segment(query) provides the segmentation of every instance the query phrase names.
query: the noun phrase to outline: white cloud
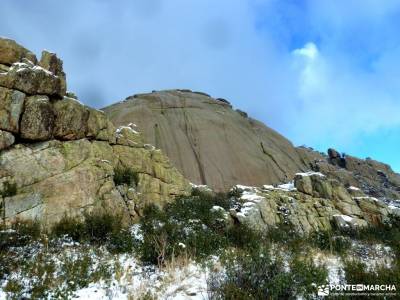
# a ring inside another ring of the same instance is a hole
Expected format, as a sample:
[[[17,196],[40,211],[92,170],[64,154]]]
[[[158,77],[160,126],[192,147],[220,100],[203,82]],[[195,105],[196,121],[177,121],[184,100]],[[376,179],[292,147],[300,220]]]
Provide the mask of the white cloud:
[[[391,0],[384,1],[372,0],[308,0],[304,5],[302,1],[260,0],[245,1],[239,0],[123,0],[116,2],[97,0],[58,2],[49,0],[25,1],[3,0],[0,24],[0,35],[11,36],[38,53],[43,47],[58,52],[64,60],[70,88],[76,91],[83,101],[99,107],[112,103],[134,93],[169,88],[188,88],[205,91],[215,96],[229,99],[233,104],[286,135],[297,144],[346,147],[356,147],[358,139],[383,128],[400,127],[400,37],[397,30],[400,1]]]
[[[310,42],[311,43],[307,43],[303,48],[295,49],[293,52],[294,55],[302,56],[307,58],[308,59],[313,60],[317,57],[318,53],[319,52],[317,47],[314,43]]]

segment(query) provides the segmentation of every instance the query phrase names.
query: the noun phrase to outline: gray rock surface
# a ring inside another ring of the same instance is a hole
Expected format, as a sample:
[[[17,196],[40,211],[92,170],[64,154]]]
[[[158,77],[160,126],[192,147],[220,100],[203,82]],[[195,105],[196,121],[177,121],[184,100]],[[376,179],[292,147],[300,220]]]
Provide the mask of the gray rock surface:
[[[241,184],[257,186],[262,184],[283,182],[293,178],[295,173],[307,169],[296,150],[290,142],[278,133],[259,122],[233,110],[228,102],[215,99],[202,93],[194,93],[187,90],[171,90],[138,95],[126,99],[126,100],[103,109],[116,126],[126,125],[130,123],[135,123],[143,134],[144,142],[154,145],[165,153],[179,170],[192,182],[196,184],[207,184],[216,191],[227,190],[235,184]]]

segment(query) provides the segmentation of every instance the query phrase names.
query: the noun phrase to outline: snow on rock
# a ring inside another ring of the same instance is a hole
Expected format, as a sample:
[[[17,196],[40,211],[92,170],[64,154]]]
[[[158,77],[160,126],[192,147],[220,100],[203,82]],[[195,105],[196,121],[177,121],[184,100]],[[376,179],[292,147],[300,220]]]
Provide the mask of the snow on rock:
[[[356,187],[352,186],[351,186],[347,189],[355,191],[360,191],[360,189]]]
[[[310,171],[308,172],[300,173],[296,173],[296,177],[297,175],[300,176],[305,177],[312,176],[316,176],[325,177],[325,175],[319,172]]]
[[[333,215],[333,217],[337,225],[338,226],[344,228],[355,226],[354,221],[353,223],[354,218],[350,216],[346,215],[341,215],[335,214],[337,215]]]
[[[222,211],[220,212],[225,212],[225,209],[219,206],[214,206],[209,210],[212,212],[217,212]]]
[[[294,181],[293,181],[286,183],[275,186],[271,185],[263,185],[262,189],[263,188],[265,190],[278,190],[288,192],[295,191],[297,190],[294,185]]]

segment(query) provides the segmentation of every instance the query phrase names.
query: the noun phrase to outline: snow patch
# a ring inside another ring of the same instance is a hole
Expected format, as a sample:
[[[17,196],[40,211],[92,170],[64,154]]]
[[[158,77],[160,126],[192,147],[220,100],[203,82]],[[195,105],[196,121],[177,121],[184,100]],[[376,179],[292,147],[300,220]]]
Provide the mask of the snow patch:
[[[325,177],[325,175],[319,172],[310,171],[308,172],[300,173],[296,173],[296,177],[298,175],[303,177],[316,176]]]

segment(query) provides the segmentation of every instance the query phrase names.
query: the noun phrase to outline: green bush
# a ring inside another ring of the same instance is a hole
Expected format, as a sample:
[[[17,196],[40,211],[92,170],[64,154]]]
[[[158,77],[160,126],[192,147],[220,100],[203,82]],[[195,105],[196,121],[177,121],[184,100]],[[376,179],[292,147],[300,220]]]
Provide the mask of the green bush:
[[[106,242],[110,234],[122,231],[122,221],[121,223],[122,218],[118,215],[113,215],[109,213],[93,213],[85,215],[84,225],[87,238],[92,242],[97,242],[102,243]]]
[[[53,226],[51,232],[53,236],[57,237],[61,237],[65,235],[66,235],[70,237],[75,241],[81,241],[85,239],[86,237],[85,225],[84,222],[79,219],[70,217],[68,216],[64,216],[60,221]]]
[[[220,249],[225,248],[228,242],[226,235],[226,222],[223,211],[213,209],[213,206],[221,203],[221,199],[210,194],[200,193],[196,191],[192,196],[178,198],[175,202],[169,204],[162,210],[154,206],[149,206],[145,208],[140,223],[144,238],[139,250],[144,261],[151,263],[161,264],[167,259],[184,253],[188,253],[195,257],[201,258],[213,254]]]
[[[226,235],[230,245],[237,248],[244,249],[257,249],[270,243],[265,239],[265,237],[262,233],[251,228],[246,224],[236,224],[233,226],[228,227],[226,231]]]
[[[311,260],[302,260],[296,257],[289,262],[289,270],[285,265],[284,261],[281,257],[271,258],[269,248],[261,248],[255,251],[251,251],[239,252],[225,261],[225,275],[212,275],[208,281],[208,294],[210,299],[291,299],[300,296],[307,298],[311,298],[315,297],[316,289],[316,285],[326,284],[327,272],[325,268],[314,265]]]
[[[122,229],[122,230],[114,232],[111,233],[108,238],[107,244],[107,248],[110,252],[114,254],[123,253],[129,253],[133,251],[135,246],[134,240],[130,232],[126,229]]]
[[[328,231],[317,231],[319,232],[314,232],[310,234],[308,240],[310,244],[322,250],[329,251],[332,253],[343,254],[351,248],[351,241],[348,237],[342,236],[334,236],[332,232]]]
[[[198,188],[193,188],[192,191],[191,196],[197,198],[198,202],[204,203],[206,205],[211,208],[213,206],[219,206],[227,210],[231,208],[232,202],[230,198],[231,198],[229,192],[228,194],[224,193],[216,193]]]
[[[57,237],[61,237],[66,235],[70,237],[75,241],[80,242],[87,242],[95,244],[101,244],[106,246],[111,253],[121,253],[132,252],[134,245],[134,240],[129,231],[122,226],[121,217],[118,215],[113,215],[106,213],[93,213],[91,214],[86,214],[83,220],[66,216],[61,219],[52,229],[52,236]]]
[[[393,266],[388,267],[383,265],[379,265],[374,269],[368,269],[367,265],[362,262],[358,260],[346,260],[344,263],[344,267],[346,282],[349,284],[358,284],[360,283],[374,285],[378,284],[379,285],[395,284],[397,288],[400,283],[400,262],[396,261]]]
[[[39,239],[41,231],[39,222],[35,221],[18,221],[10,225],[12,226],[6,230],[0,230],[0,253],[7,251],[11,247],[21,247],[25,246],[34,241]]]
[[[131,169],[131,168],[119,166],[120,167],[115,168],[114,173],[114,182],[116,186],[125,184],[129,186],[133,185],[137,186],[139,182],[139,178],[138,173]]]

